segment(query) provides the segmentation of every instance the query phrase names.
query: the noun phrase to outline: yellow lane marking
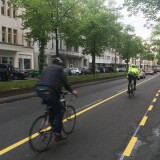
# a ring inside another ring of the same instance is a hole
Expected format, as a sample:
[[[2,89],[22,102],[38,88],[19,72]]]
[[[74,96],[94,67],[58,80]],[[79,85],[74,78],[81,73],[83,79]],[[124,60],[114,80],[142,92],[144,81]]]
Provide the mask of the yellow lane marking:
[[[0,155],[1,155],[19,146],[27,142],[28,140],[29,142],[29,137],[28,137],[24,139],[6,148],[0,151]],[[38,132],[34,134],[31,136],[31,140],[32,139],[36,137],[39,136],[39,133]],[[41,131],[47,131],[52,128],[50,126],[46,128]]]
[[[114,98],[118,96],[127,91],[128,90],[123,90],[125,91],[119,92],[119,93],[112,96],[108,98],[93,105],[77,113],[76,112],[76,116],[80,115],[92,109],[105,102],[109,101],[109,100]],[[29,140],[29,137],[26,138],[20,141],[15,143],[16,144],[11,145],[8,147],[2,150],[0,150],[0,155],[4,154],[9,151],[25,143]],[[157,76],[150,78],[149,79],[142,82],[137,85],[137,86],[142,84],[156,77]],[[40,133],[36,133],[30,138],[34,138],[38,136],[39,134]],[[67,119],[65,119],[64,118],[63,123],[67,121]],[[72,119],[74,116],[71,116]],[[159,91],[160,93],[160,90]]]
[[[123,155],[129,157],[138,139],[137,137],[132,137],[132,138],[129,143],[124,152]]]
[[[140,121],[140,126],[144,126],[148,118],[147,116],[144,116],[141,122]]]
[[[126,90],[119,93],[104,100],[89,107],[81,111],[76,113],[76,117],[77,116],[83,113],[88,111],[89,110],[90,110],[95,107],[111,99],[112,99],[117,96],[121,94],[126,91]],[[29,137],[28,137],[24,139],[6,148],[0,151],[0,155],[1,155],[19,146],[23,144],[29,140]],[[33,137],[34,138],[38,136],[40,134],[36,133],[35,134]],[[63,123],[67,121],[67,118],[63,120]],[[70,118],[72,119],[74,116],[73,114]]]
[[[153,108],[153,105],[150,105],[148,109],[150,112]]]
[[[157,97],[160,95],[157,93],[156,96]]]
[[[153,102],[156,102],[157,99],[155,98],[154,97]]]
[[[0,155],[1,155],[19,146],[23,144],[29,140],[28,136],[27,138],[24,139],[6,148],[0,151]]]

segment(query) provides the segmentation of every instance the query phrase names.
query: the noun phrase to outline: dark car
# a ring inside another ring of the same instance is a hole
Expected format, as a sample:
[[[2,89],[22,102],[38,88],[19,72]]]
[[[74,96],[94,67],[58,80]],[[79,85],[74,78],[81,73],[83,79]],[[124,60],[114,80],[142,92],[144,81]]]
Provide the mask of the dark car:
[[[5,80],[6,81],[10,79],[13,73],[13,66],[9,64],[0,64],[0,80]]]
[[[106,69],[104,68],[106,67],[100,67],[97,69],[101,72],[99,73],[104,73],[110,70]]]
[[[26,71],[24,71],[18,68],[14,68],[13,75],[13,79],[16,80],[23,80],[28,77],[28,72]]]
[[[154,73],[158,74],[157,73],[157,68],[153,68]]]
[[[65,68],[63,69],[64,71],[67,75],[68,76],[72,75],[71,74],[71,70],[69,68]]]
[[[36,77],[40,75],[40,71],[36,70],[29,70],[28,73],[28,77],[32,77],[32,78]]]
[[[105,67],[105,70],[107,68],[111,74],[112,71],[113,72],[115,72],[115,69],[112,67]]]

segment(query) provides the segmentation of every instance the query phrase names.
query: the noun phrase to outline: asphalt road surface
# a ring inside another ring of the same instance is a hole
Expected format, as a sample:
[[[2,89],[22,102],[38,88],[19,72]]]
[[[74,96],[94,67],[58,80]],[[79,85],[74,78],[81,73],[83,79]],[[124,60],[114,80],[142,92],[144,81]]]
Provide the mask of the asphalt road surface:
[[[95,160],[160,160],[160,74],[152,76],[147,75],[145,79],[137,81],[137,89],[134,98],[133,96],[130,100],[126,91],[127,87],[127,79],[123,79],[76,88],[80,96],[74,101],[70,102],[75,108],[78,115],[75,130],[65,141],[56,143],[53,139],[49,149],[41,154],[37,153],[31,150],[28,144],[28,136],[30,127],[35,118],[43,113],[44,108],[39,98],[35,97],[10,103],[2,104],[0,106],[0,160]]]

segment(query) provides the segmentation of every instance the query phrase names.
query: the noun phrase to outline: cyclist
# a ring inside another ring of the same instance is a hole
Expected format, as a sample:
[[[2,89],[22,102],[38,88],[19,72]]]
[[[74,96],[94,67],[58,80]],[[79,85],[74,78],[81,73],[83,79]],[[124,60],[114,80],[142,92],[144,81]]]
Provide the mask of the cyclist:
[[[38,83],[36,88],[37,94],[37,95],[43,99],[43,102],[51,106],[51,111],[52,115],[50,116],[51,118],[51,122],[53,125],[53,116],[54,118],[54,127],[55,141],[65,140],[65,137],[61,135],[62,126],[63,112],[62,110],[64,109],[60,102],[60,97],[62,89],[62,87],[63,87],[70,92],[75,96],[79,95],[78,94],[78,92],[72,89],[68,82],[66,74],[63,70],[63,61],[58,57],[57,57],[53,59],[53,65],[45,69],[42,74],[41,78]]]
[[[134,82],[134,90],[136,90],[136,82],[137,78],[140,79],[140,75],[139,70],[135,67],[137,66],[133,64],[131,68],[129,69],[127,74],[127,78],[129,82],[129,84],[131,84],[133,79]],[[129,86],[129,85],[128,84],[128,86]]]

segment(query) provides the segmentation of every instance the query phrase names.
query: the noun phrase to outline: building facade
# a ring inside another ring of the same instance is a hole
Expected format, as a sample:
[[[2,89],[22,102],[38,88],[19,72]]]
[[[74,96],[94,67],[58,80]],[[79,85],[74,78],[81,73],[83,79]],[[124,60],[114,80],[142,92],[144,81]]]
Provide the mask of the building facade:
[[[13,10],[9,1],[5,0],[0,0],[0,63],[5,63],[12,64],[14,67],[22,69],[33,69],[34,67],[33,47],[30,41],[26,41],[24,37],[26,31],[22,30],[22,20],[19,18],[17,18],[17,14],[18,16],[23,10],[21,9],[17,10]]]
[[[69,46],[65,45],[64,41],[60,40],[59,41],[58,51],[60,56],[63,60],[65,65],[65,67],[69,68],[78,67],[89,68],[89,64],[88,57],[82,54],[82,48],[80,47],[73,46]],[[48,66],[52,64],[52,61],[53,59],[56,55],[56,43],[54,39],[51,39],[47,44],[46,48],[45,49],[46,61],[46,65],[44,66]],[[39,49],[39,44],[37,41],[34,46],[34,55],[35,63],[34,65],[36,70],[38,69],[38,65]]]

